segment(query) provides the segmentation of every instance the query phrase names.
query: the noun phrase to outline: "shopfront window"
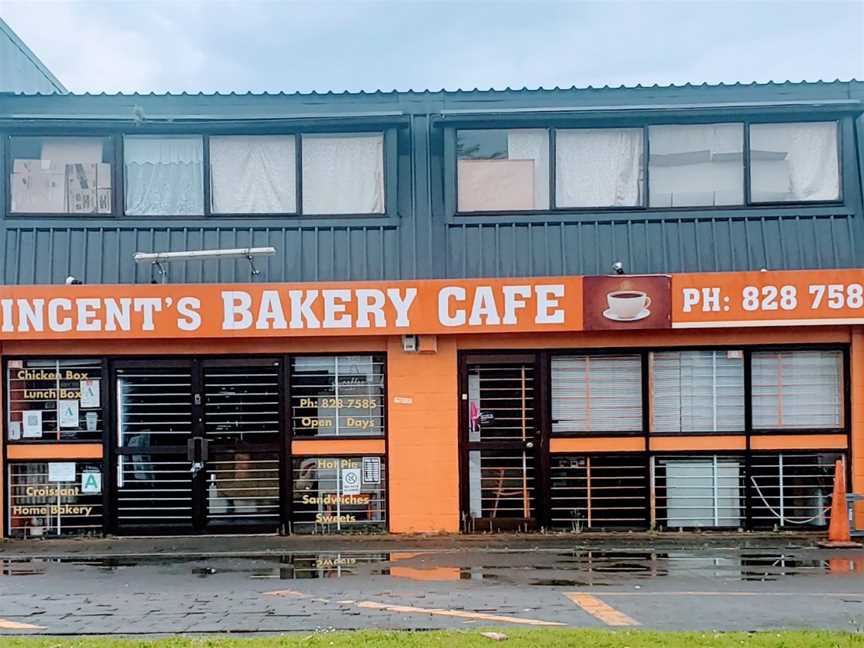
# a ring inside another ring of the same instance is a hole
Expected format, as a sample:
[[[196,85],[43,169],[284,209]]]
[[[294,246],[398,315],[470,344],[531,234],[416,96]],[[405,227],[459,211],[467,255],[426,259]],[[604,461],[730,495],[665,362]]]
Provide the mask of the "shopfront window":
[[[299,457],[293,460],[292,531],[298,533],[331,533],[357,531],[386,530],[386,475],[384,458],[379,456]]]
[[[744,355],[742,350],[720,350],[716,351],[673,351],[652,353],[650,357],[652,406],[651,413],[651,431],[659,433],[743,432],[745,428],[744,365]]]
[[[575,208],[606,207],[634,207],[643,205],[644,168],[643,163],[643,131],[640,127],[627,129],[585,129],[556,131],[556,206]]]
[[[838,151],[837,122],[814,122],[807,123],[755,124],[750,127],[750,158],[751,192],[753,202],[768,203],[777,202],[831,201],[840,199],[840,169]]]
[[[7,510],[9,535],[15,538],[29,538],[101,533],[103,523],[102,500],[102,477],[101,468],[98,464],[86,462],[63,461],[59,462],[10,462],[8,466],[8,501]]]
[[[754,429],[837,429],[843,427],[843,353],[837,350],[756,351],[752,357],[752,405]]]
[[[744,518],[744,497],[745,489],[743,463],[740,458],[715,456],[701,457],[655,458],[654,487],[658,525],[662,528],[724,527],[729,528],[739,528]]]
[[[546,129],[512,129],[508,130],[461,130],[457,132],[457,159],[458,211],[463,212],[529,210],[549,209],[549,135]]]
[[[124,141],[125,201],[125,214],[140,216],[161,216],[204,215],[203,140],[201,136],[126,136]]]
[[[368,355],[358,356],[298,356],[293,358],[291,364],[291,419],[294,438],[303,438],[327,436],[354,437],[382,437],[384,433],[384,394],[385,382],[383,357]]]
[[[210,138],[211,210],[213,214],[276,214],[296,212],[296,156],[295,137],[290,135],[269,135],[265,136],[231,136]]]
[[[650,207],[669,207],[739,205],[744,203],[743,149],[744,145],[743,124],[725,124],[651,126],[649,130],[649,183]]]
[[[790,528],[823,527],[828,524],[836,461],[845,457],[840,453],[768,453],[754,455],[751,461],[751,483],[752,515],[754,527],[769,528]]]
[[[87,137],[14,137],[10,141],[11,172],[10,176],[11,212],[29,214],[110,214],[112,210],[112,181],[113,143],[109,138]]]
[[[642,415],[641,358],[635,355],[578,355],[553,357],[551,363],[552,382],[551,389],[552,433],[584,433],[635,432],[643,429]]]
[[[303,213],[311,215],[365,214],[381,214],[385,212],[384,187],[384,137],[382,133],[363,134],[326,134],[304,135],[302,139],[302,195]]]
[[[23,441],[44,442],[83,441],[101,442],[104,424],[102,396],[102,363],[97,359],[50,359],[14,360],[7,361],[7,439],[11,442]]]

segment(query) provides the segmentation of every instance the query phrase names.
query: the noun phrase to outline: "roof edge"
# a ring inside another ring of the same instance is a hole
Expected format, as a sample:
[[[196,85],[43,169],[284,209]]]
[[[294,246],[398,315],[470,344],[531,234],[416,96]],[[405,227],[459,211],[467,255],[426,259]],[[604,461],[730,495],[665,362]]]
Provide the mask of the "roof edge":
[[[66,94],[70,92],[36,55],[6,22],[0,16],[0,31],[7,35],[13,43],[22,53],[45,77],[56,88],[59,93]],[[48,93],[30,93],[33,94],[50,94]]]

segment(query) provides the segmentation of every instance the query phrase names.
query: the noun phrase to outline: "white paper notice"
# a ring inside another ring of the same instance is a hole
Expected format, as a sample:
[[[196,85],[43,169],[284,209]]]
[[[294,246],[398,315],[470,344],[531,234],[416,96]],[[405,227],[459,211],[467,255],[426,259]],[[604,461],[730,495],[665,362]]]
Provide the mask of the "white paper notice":
[[[42,419],[42,410],[28,410],[22,412],[23,422],[23,438],[41,438],[43,430]]]
[[[367,484],[380,484],[381,476],[381,461],[379,457],[363,457],[362,462],[362,472],[363,482]]]
[[[48,478],[50,482],[72,482],[76,481],[76,464],[73,462],[49,462]]]
[[[97,412],[90,411],[92,412],[86,412],[85,416],[86,426],[87,431],[93,432],[98,430],[98,416]]]
[[[20,421],[13,421],[9,423],[9,440],[17,440],[21,439],[22,431],[22,426]]]
[[[81,408],[96,408],[100,407],[100,380],[94,379],[80,380],[80,404]]]
[[[342,495],[359,495],[361,492],[361,468],[346,468],[342,470]]]
[[[79,400],[58,400],[58,426],[61,428],[79,428]]]

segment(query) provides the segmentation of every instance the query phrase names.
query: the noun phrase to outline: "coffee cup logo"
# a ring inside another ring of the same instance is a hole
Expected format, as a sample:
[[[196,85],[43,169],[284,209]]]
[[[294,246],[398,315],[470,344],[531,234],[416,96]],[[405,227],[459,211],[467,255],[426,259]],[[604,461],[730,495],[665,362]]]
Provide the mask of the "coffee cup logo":
[[[623,322],[638,321],[647,318],[651,313],[649,309],[652,299],[645,292],[633,290],[620,290],[611,292],[606,295],[608,307],[603,313],[604,317],[612,321]]]

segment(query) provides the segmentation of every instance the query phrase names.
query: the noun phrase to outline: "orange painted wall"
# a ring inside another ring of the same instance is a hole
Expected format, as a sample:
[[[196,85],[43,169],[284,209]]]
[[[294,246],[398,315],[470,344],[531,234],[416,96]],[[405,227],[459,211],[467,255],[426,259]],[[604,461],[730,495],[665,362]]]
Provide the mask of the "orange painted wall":
[[[436,353],[403,353],[400,338],[391,338],[388,347],[388,441],[390,480],[390,530],[395,533],[416,532],[456,532],[459,528],[459,489],[457,347],[452,338],[438,337]]]

